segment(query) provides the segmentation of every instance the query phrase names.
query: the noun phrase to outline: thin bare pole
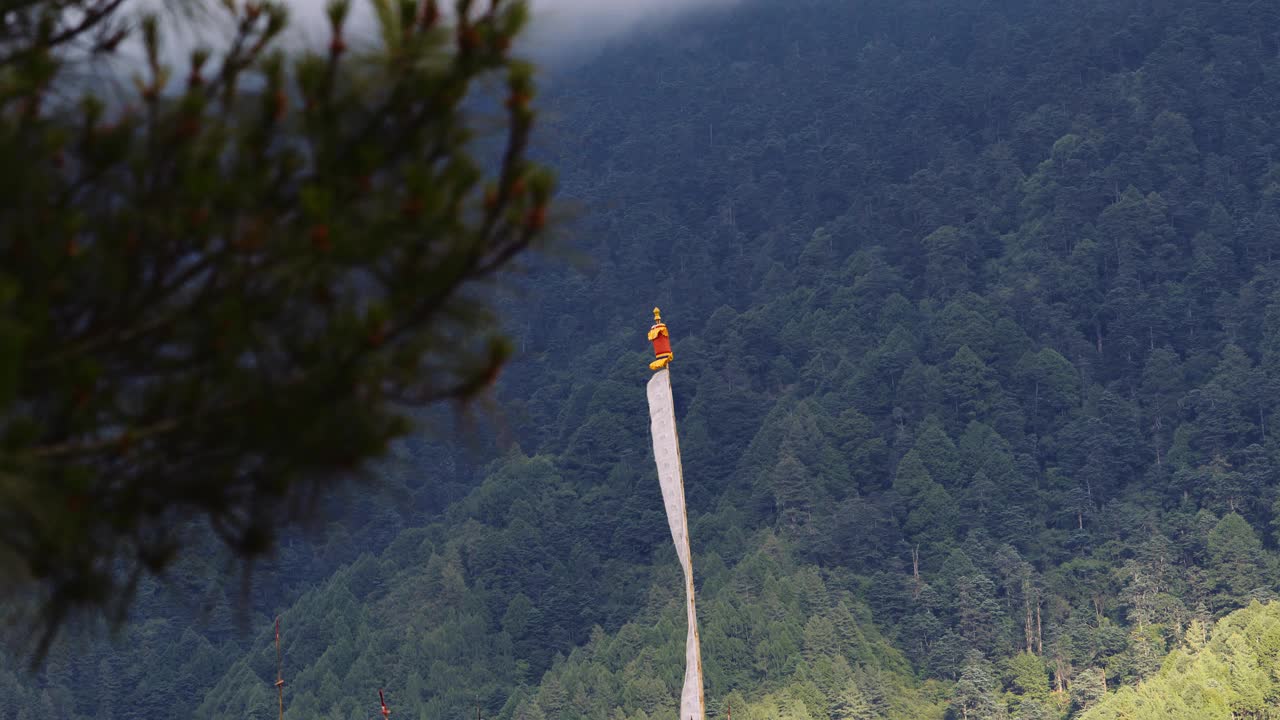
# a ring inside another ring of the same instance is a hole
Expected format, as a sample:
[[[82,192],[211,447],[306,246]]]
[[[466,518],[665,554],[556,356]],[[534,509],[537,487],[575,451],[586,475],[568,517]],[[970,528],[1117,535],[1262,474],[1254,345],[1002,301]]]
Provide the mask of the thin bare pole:
[[[277,660],[278,672],[276,684],[278,691],[278,696],[279,718],[283,720],[283,692],[284,682],[282,674],[282,654],[280,638],[280,619],[277,615],[275,626],[275,641],[277,653]]]

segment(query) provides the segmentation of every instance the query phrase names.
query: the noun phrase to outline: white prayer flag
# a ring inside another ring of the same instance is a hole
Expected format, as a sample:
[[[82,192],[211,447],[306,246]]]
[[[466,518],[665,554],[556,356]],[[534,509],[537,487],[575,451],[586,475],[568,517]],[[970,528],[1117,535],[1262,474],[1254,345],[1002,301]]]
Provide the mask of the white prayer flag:
[[[669,524],[679,559],[684,571],[687,618],[686,670],[681,699],[679,720],[705,720],[705,708],[695,605],[695,596],[682,471],[669,370],[665,368],[654,373],[647,387],[655,461]]]

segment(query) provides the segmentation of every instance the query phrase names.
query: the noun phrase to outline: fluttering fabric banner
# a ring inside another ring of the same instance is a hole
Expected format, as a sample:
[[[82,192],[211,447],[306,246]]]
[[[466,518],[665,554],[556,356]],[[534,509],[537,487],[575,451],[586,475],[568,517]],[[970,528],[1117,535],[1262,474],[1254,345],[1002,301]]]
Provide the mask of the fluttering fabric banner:
[[[666,512],[679,560],[684,571],[687,619],[686,670],[681,699],[679,720],[705,720],[705,707],[695,604],[695,596],[683,479],[669,370],[665,368],[654,373],[647,386],[654,454]]]

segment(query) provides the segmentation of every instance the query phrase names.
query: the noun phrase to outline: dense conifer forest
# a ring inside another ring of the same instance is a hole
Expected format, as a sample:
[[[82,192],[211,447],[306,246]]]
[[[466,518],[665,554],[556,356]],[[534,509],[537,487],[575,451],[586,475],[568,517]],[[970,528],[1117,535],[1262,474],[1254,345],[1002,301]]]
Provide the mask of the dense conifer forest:
[[[501,420],[458,444],[450,434],[416,436],[371,470],[371,482],[333,500],[329,526],[289,539],[276,563],[256,570],[245,616],[236,616],[242,585],[214,553],[143,591],[135,620],[114,643],[66,638],[36,676],[6,658],[0,673],[0,706],[15,719],[275,718],[273,615],[282,614],[287,719],[373,716],[381,686],[396,717],[517,720],[639,720],[672,716],[684,669],[681,583],[651,463],[645,397],[649,309],[658,304],[671,329],[709,708],[740,720],[1268,718],[1280,714],[1280,442],[1280,4],[1243,0],[859,0],[757,0],[617,42],[580,65],[548,71],[539,154],[562,174],[562,196],[582,209],[565,231],[584,268],[548,259],[503,308],[522,355],[497,392]]]

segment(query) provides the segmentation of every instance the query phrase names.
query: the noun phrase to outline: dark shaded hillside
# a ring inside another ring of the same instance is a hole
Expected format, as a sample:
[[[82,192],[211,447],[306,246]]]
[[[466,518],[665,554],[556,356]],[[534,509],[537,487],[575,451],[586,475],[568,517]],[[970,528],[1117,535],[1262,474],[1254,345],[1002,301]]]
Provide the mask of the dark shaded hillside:
[[[573,243],[594,261],[588,274],[539,269],[526,298],[507,307],[526,359],[505,380],[501,396],[520,450],[494,462],[476,488],[427,527],[410,529],[314,588],[285,614],[292,716],[353,716],[371,687],[386,686],[403,712],[460,717],[479,702],[491,717],[648,719],[673,707],[680,677],[673,555],[651,469],[643,394],[647,311],[660,304],[675,336],[676,384],[696,558],[706,604],[708,695],[716,705],[736,692],[744,718],[1063,717],[1091,707],[1105,690],[1150,676],[1188,629],[1277,592],[1280,518],[1274,416],[1280,371],[1280,176],[1274,158],[1280,137],[1280,10],[1254,1],[806,2],[756,3],[631,41],[548,83],[554,122],[543,139],[570,198],[586,203]],[[264,632],[250,655],[228,646],[199,673],[199,717],[236,717],[269,712],[273,658]],[[86,652],[65,676],[49,675],[50,698],[112,659]],[[125,689],[97,683],[115,718],[139,717]],[[15,707],[29,707],[40,694],[13,690]],[[162,679],[154,697],[190,692]]]

